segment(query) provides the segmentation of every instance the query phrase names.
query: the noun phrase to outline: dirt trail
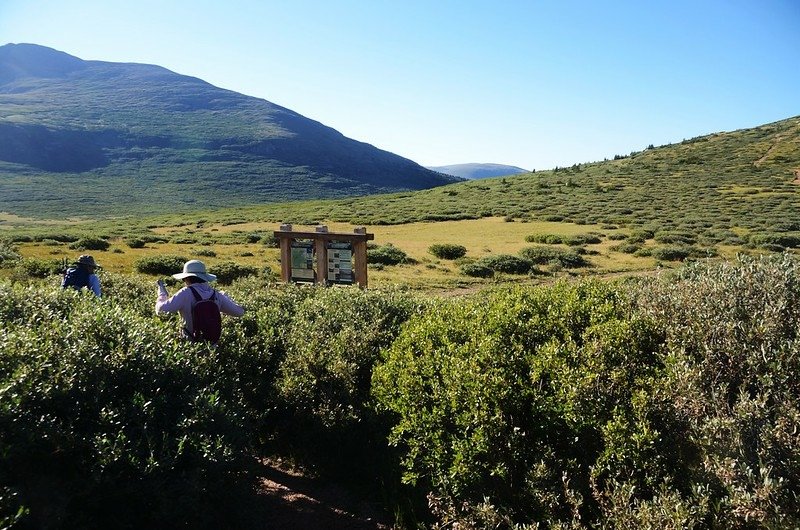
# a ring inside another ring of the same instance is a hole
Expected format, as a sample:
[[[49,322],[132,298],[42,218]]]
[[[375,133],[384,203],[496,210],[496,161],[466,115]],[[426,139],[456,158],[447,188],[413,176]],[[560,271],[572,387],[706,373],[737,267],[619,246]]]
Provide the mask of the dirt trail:
[[[775,142],[771,145],[763,156],[754,162],[755,167],[759,167],[767,158],[783,139],[782,135],[775,138]]]
[[[388,530],[392,527],[387,516],[379,505],[363,501],[353,494],[340,486],[308,477],[278,461],[264,460],[258,474],[258,501],[250,517],[254,528],[278,529],[329,530]]]

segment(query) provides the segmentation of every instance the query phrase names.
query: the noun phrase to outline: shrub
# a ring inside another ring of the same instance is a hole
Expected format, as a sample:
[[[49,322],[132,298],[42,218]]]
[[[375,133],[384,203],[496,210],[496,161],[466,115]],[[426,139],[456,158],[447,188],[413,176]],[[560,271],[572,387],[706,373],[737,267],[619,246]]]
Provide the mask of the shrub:
[[[563,236],[551,234],[533,234],[525,237],[525,242],[548,244],[560,244],[564,242]]]
[[[193,252],[194,255],[202,257],[215,257],[218,255],[217,254],[214,250],[210,249],[198,249]]]
[[[638,229],[632,231],[627,240],[631,243],[643,243],[648,240],[654,238],[654,231],[645,229]]]
[[[273,235],[275,234],[271,232],[264,235],[261,240],[262,244],[269,248],[279,248],[279,240]]]
[[[656,247],[651,250],[651,256],[659,260],[668,261],[682,261],[689,257],[700,258],[713,257],[717,255],[716,249],[712,248],[706,248],[704,249],[693,246],[671,246],[667,247]]]
[[[188,259],[182,256],[176,255],[163,255],[141,258],[135,262],[135,267],[138,272],[146,274],[165,276],[181,272],[184,264]]]
[[[14,325],[14,332],[4,335],[0,385],[15,398],[4,400],[0,413],[0,433],[3,470],[24,469],[24,481],[15,473],[3,473],[0,486],[20,490],[18,505],[30,507],[31,519],[22,518],[22,525],[34,527],[54,512],[71,527],[98,528],[117,526],[121,516],[134,527],[207,525],[209,508],[202,499],[224,495],[229,483],[223,469],[236,461],[236,453],[246,449],[242,436],[244,413],[235,401],[221,399],[216,388],[218,365],[191,346],[177,339],[173,330],[155,323],[151,315],[140,318],[112,302],[83,296],[71,290],[15,289],[0,284],[1,297],[27,315],[19,320],[3,318],[4,326]]]
[[[74,242],[69,245],[69,248],[76,250],[91,250],[104,251],[108,249],[110,245],[110,243],[104,239],[96,237],[84,237]]]
[[[602,242],[601,238],[599,236],[592,234],[581,234],[577,235],[569,236],[564,239],[564,243],[570,246],[578,246],[590,244],[598,244]]]
[[[622,253],[630,254],[634,254],[642,248],[639,244],[626,243],[610,246],[610,250]]]
[[[256,266],[243,265],[230,261],[216,263],[214,266],[209,268],[209,272],[217,276],[217,281],[222,285],[227,285],[238,279],[250,276],[258,275],[259,270]]]
[[[531,263],[537,265],[554,263],[566,268],[575,268],[588,266],[589,262],[584,258],[575,252],[555,247],[543,246],[524,247],[520,252],[520,255]]]
[[[774,245],[787,248],[796,248],[800,247],[800,235],[796,234],[782,233],[760,233],[750,235],[750,242],[757,246],[765,247],[768,245]]]
[[[378,246],[372,249],[367,249],[367,262],[373,264],[392,265],[396,265],[409,262],[409,258],[405,252],[389,243],[382,246]]]
[[[671,247],[656,247],[651,250],[651,256],[657,260],[668,261],[682,261],[688,257],[691,253],[690,249],[687,247],[669,246]]]
[[[45,278],[49,276],[61,273],[65,267],[61,260],[45,260],[33,258],[24,258],[15,262],[13,277],[18,280],[37,278]]]
[[[525,259],[511,255],[501,254],[499,255],[491,255],[481,258],[477,263],[485,266],[496,272],[500,272],[510,274],[528,274],[532,267],[532,263]]]
[[[695,234],[687,232],[659,232],[655,234],[654,239],[658,242],[664,244],[678,244],[691,245],[697,242]]]
[[[460,269],[462,273],[468,276],[482,278],[490,278],[494,276],[494,270],[490,267],[484,264],[477,262],[471,263],[465,263],[460,266]]]
[[[129,248],[136,249],[144,248],[146,246],[146,242],[144,239],[140,238],[133,238],[127,240],[126,243]]]
[[[4,241],[0,241],[0,268],[7,267],[17,262],[21,257],[20,255],[12,245],[10,242]]]
[[[453,244],[434,244],[429,247],[428,251],[433,255],[441,259],[453,260],[464,257],[467,251],[465,246]]]
[[[572,515],[567,496],[574,487],[587,500],[591,499],[588,470],[603,455],[602,425],[616,417],[628,417],[631,397],[649,386],[649,377],[658,373],[659,361],[652,353],[660,337],[646,322],[628,317],[622,298],[611,287],[595,282],[572,286],[561,284],[552,289],[505,290],[465,303],[441,302],[423,315],[411,319],[387,353],[386,362],[375,369],[372,389],[379,403],[399,416],[390,440],[404,449],[405,480],[454,505],[489,503],[515,521],[567,521]],[[576,481],[575,487],[564,483],[565,474]]]

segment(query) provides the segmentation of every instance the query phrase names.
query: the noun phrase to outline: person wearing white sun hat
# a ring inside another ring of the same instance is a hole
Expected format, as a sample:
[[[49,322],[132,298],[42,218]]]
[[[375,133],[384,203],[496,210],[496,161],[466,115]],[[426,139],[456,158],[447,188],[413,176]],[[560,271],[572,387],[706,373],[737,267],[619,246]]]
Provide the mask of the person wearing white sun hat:
[[[162,281],[158,281],[158,296],[155,307],[156,314],[179,312],[183,320],[183,337],[190,338],[195,338],[195,326],[193,312],[193,308],[201,302],[211,300],[216,303],[220,313],[238,317],[244,315],[244,309],[235,302],[223,292],[217,291],[208,284],[215,281],[217,277],[207,272],[205,264],[198,260],[190,260],[184,264],[183,271],[172,275],[174,279],[182,280],[186,286],[170,297]]]

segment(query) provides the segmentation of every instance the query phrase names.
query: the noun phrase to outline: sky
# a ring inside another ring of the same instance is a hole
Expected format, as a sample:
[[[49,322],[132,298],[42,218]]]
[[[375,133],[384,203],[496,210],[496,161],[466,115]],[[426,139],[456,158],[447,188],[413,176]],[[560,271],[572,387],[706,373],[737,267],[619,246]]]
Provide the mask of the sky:
[[[157,64],[178,73],[198,77],[217,86],[273,102],[334,128],[346,135],[429,166],[469,163],[509,164],[531,170],[590,162],[707,134],[752,127],[800,115],[800,0],[485,0],[31,0],[0,0],[0,43],[32,43],[47,46],[87,60]]]

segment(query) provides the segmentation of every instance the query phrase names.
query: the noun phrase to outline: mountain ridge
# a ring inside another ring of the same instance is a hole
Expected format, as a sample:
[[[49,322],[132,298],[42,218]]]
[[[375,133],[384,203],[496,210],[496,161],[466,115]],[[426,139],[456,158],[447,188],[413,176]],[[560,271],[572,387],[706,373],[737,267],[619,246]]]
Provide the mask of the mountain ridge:
[[[510,176],[529,172],[528,170],[515,166],[492,163],[463,163],[441,166],[425,166],[429,169],[441,173],[472,180],[502,176]]]
[[[178,74],[157,65],[83,60],[60,51],[31,44],[0,45],[0,198],[0,211],[49,215],[68,208],[79,216],[112,210],[119,194],[127,194],[139,208],[149,203],[146,188],[170,196],[176,206],[216,206],[303,199],[340,197],[429,188],[459,180],[426,169],[412,161],[345,136],[334,129],[274,103],[214,86],[198,78]],[[61,201],[49,191],[65,177],[75,184],[86,201]],[[23,188],[44,203],[34,208],[23,195]],[[105,190],[106,194],[81,192],[85,188]]]

